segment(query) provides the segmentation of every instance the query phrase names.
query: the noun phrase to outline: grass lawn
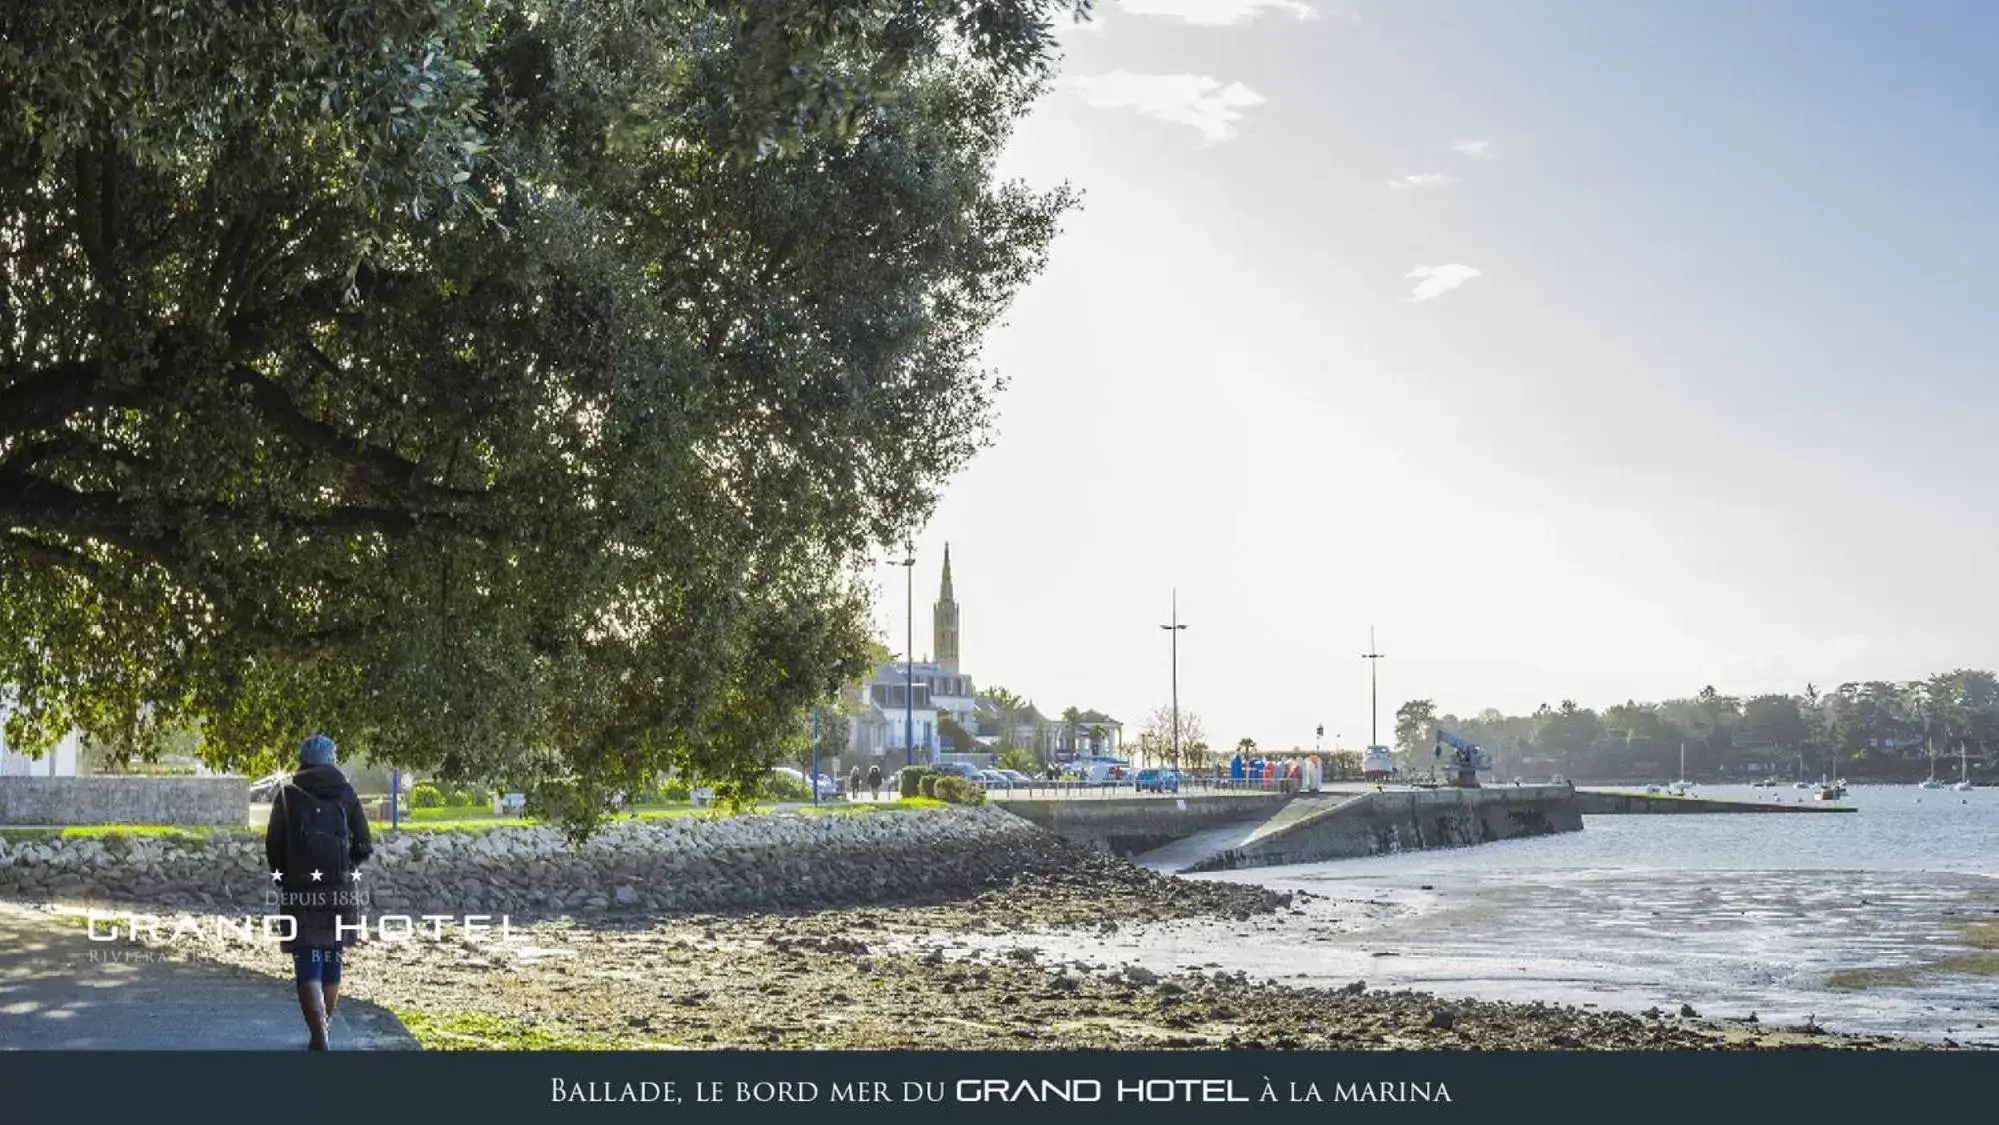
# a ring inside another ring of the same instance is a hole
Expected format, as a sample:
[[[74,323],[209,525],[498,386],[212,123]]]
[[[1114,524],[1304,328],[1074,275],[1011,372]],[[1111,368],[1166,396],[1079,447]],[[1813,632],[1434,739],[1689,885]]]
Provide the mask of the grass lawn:
[[[764,815],[781,812],[812,816],[862,815],[947,807],[945,802],[923,798],[877,802],[824,801],[816,805],[810,803],[790,804],[761,803],[738,814],[686,804],[635,807],[613,817],[611,821],[701,817],[719,819],[732,815]],[[86,838],[170,837],[201,845],[218,833],[234,837],[260,837],[263,829],[246,826],[239,828],[126,825],[60,827],[0,827],[0,843],[42,842]],[[534,826],[543,822],[528,817],[496,817],[482,807],[408,810],[400,822],[403,831],[481,831],[505,827]],[[384,819],[371,818],[370,829],[379,834],[390,830]]]
[[[809,803],[759,803],[738,814],[732,814],[715,807],[699,807],[689,804],[634,806],[612,817],[610,821],[671,819],[685,817],[720,819],[733,815],[763,815],[780,812],[808,815],[865,815],[885,812],[946,807],[944,802],[921,798],[907,800],[870,802],[823,801],[816,805]],[[494,817],[485,809],[415,809],[400,823],[403,830],[426,831],[449,830],[484,830],[501,827],[537,825],[544,822],[528,817]],[[379,830],[388,827],[377,819],[370,824]]]
[[[256,834],[251,828],[161,826],[153,825],[92,825],[61,827],[0,827],[0,842],[14,843],[29,842],[47,842],[65,839],[149,837],[166,837],[204,843],[217,833],[229,836],[248,836]]]

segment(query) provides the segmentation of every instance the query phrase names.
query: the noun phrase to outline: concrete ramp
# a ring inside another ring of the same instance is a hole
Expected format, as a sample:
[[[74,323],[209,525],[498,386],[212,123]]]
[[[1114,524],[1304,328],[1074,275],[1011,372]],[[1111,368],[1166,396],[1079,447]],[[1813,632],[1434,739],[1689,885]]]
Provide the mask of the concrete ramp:
[[[1244,848],[1255,841],[1322,814],[1345,803],[1362,799],[1362,795],[1349,793],[1322,793],[1300,795],[1251,819],[1204,830],[1151,851],[1132,857],[1135,864],[1166,874],[1177,874],[1193,870],[1214,857]]]
[[[1566,785],[1467,789],[1387,789],[1352,795],[1331,794],[1302,797],[1249,830],[1230,837],[1219,830],[1194,836],[1154,853],[1156,870],[1173,863],[1175,872],[1208,872],[1251,867],[1310,863],[1424,849],[1468,846],[1493,841],[1580,830],[1583,822],[1574,790]],[[1190,857],[1197,839],[1213,848],[1205,857]]]
[[[1206,832],[1258,824],[1291,803],[1284,793],[1249,792],[1194,794],[1134,794],[1111,797],[1013,798],[994,801],[995,805],[1071,841],[1127,857],[1149,853]]]

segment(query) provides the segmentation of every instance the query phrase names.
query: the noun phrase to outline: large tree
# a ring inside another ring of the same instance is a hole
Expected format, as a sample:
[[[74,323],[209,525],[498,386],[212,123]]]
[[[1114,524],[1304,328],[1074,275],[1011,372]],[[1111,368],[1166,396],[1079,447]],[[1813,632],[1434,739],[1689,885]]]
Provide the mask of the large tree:
[[[1394,734],[1396,747],[1402,756],[1405,768],[1425,762],[1431,757],[1437,723],[1435,702],[1427,699],[1405,701],[1396,711]]]
[[[742,783],[801,740],[803,710],[863,670],[868,629],[859,551],[907,536],[986,433],[997,380],[976,365],[980,337],[1039,265],[1070,194],[996,182],[991,169],[1010,128],[1050,77],[1050,22],[1074,0],[756,0],[313,0],[281,5],[219,1],[18,0],[0,8],[0,662],[10,744],[42,748],[73,726],[148,754],[191,722],[214,764],[258,768],[315,727],[382,762],[530,786],[536,807],[587,828],[613,791],[643,789],[665,768]]]

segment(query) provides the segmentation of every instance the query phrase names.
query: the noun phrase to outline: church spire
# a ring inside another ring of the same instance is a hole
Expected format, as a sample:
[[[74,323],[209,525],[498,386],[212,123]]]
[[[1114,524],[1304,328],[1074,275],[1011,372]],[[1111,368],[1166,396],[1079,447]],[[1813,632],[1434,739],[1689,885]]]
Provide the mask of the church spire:
[[[957,672],[959,657],[959,610],[954,595],[950,563],[949,546],[947,542],[944,551],[939,599],[933,608],[933,637],[937,662],[950,672]]]

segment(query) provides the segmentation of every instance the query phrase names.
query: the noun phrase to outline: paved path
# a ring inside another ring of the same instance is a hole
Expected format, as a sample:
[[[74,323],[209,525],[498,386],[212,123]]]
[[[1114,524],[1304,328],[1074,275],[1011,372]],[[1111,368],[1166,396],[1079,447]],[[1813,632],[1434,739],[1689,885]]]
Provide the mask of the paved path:
[[[307,1037],[291,983],[174,954],[174,960],[139,960],[155,952],[129,942],[101,943],[89,940],[82,924],[0,901],[0,1049],[303,1050]],[[342,998],[333,1033],[334,1050],[416,1049],[416,1042],[391,1012],[351,998]]]

